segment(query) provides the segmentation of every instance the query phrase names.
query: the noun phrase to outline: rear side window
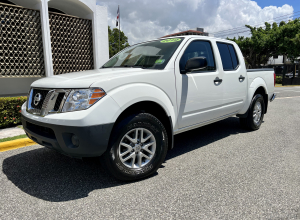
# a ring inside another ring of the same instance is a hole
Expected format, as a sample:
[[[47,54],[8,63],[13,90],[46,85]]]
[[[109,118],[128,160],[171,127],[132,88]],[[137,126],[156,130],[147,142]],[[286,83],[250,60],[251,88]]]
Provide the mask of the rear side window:
[[[233,65],[234,70],[235,69],[237,68],[239,64],[236,52],[233,45],[229,44],[228,43],[228,47],[230,52]]]
[[[185,67],[188,60],[195,57],[205,57],[208,63],[207,68],[206,68],[200,71],[209,71],[216,70],[214,58],[211,45],[209,41],[196,40],[196,41],[191,42],[187,48],[182,56],[179,64],[181,73],[184,73],[185,71]]]
[[[222,43],[217,43],[218,48],[221,56],[223,66],[223,70],[226,71],[235,70],[238,66],[239,64],[236,52],[233,46],[234,45]]]

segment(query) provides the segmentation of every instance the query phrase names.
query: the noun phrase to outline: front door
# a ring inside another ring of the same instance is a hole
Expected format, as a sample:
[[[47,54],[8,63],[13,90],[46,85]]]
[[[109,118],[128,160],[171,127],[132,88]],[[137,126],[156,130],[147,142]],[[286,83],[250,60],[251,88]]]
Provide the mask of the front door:
[[[221,109],[223,99],[222,94],[223,90],[223,86],[221,82],[223,72],[218,71],[214,55],[217,50],[215,43],[208,40],[193,40],[191,39],[181,51],[178,56],[175,62],[175,69],[177,93],[178,113],[178,128],[183,130],[190,127],[199,126],[223,115]],[[201,70],[189,72],[185,72],[186,61],[194,57],[205,57],[208,64],[207,68]]]

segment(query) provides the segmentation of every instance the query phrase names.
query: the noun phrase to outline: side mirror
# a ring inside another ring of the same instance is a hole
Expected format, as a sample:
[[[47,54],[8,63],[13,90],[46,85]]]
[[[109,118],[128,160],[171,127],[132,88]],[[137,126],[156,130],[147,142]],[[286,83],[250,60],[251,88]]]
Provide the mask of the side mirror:
[[[208,64],[207,65],[207,61],[205,57],[196,57],[189,59],[186,64],[185,69],[186,72],[190,72],[204,69],[206,68]]]

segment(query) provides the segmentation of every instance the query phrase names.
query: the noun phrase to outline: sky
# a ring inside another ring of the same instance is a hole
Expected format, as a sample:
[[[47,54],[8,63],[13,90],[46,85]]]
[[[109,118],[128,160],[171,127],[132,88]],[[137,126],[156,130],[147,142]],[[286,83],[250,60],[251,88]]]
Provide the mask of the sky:
[[[112,28],[116,27],[116,20],[118,5],[120,5],[121,19],[121,29],[129,39],[129,45],[161,37],[170,34],[200,27],[215,36],[224,38],[228,35],[231,37],[241,35],[247,35],[247,32],[243,33],[247,29],[243,28],[245,24],[254,25],[262,25],[266,21],[271,22],[292,19],[294,14],[300,17],[300,0],[258,0],[256,1],[246,0],[154,0],[97,0],[98,5],[107,6],[108,14],[108,23]],[[220,33],[219,31],[230,30],[232,31]]]
[[[300,1],[298,0],[258,0],[257,3],[260,7],[264,7],[272,5],[275,6],[282,6],[283,4],[287,4],[293,6],[295,12],[298,11],[300,11]]]

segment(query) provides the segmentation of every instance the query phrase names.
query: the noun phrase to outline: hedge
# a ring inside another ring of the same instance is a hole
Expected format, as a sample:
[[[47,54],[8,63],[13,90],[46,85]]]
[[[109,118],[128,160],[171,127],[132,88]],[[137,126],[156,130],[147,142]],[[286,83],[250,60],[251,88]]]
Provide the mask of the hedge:
[[[282,84],[282,76],[276,76],[276,84]]]
[[[10,127],[11,126],[16,125],[21,123],[21,107],[23,104],[27,99],[27,97],[3,97],[5,98],[0,98],[0,128]]]

